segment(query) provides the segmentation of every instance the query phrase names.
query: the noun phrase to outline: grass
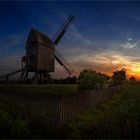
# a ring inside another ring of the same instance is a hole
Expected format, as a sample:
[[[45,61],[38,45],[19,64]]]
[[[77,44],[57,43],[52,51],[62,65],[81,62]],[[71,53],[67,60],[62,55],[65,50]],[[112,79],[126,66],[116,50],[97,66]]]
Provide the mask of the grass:
[[[67,124],[61,128],[63,131],[63,137],[68,138],[100,138],[100,139],[104,138],[108,139],[117,138],[140,138],[139,129],[140,131],[140,86],[139,84],[137,85],[130,85],[118,94],[114,96],[105,102],[99,105],[83,114],[78,116],[77,119]]]
[[[104,139],[102,138],[109,139],[121,139],[119,138],[126,139],[128,138],[133,139],[140,139],[140,133],[139,135],[140,125],[140,84],[133,84],[135,85],[130,85],[103,103],[97,106],[78,116],[73,121],[69,122],[58,128],[52,128],[40,123],[36,122],[31,122],[28,120],[19,118],[17,113],[6,108],[4,109],[0,108],[0,137],[3,138],[65,138],[72,139],[70,138],[87,139]]]
[[[17,91],[26,91],[24,92],[28,91],[32,93],[36,93],[45,92],[49,94],[49,93],[52,94],[68,94],[75,93],[77,90],[77,85],[75,84],[67,84],[69,85],[63,84],[57,84],[43,85],[39,85],[23,84],[0,84],[0,88],[13,89]]]

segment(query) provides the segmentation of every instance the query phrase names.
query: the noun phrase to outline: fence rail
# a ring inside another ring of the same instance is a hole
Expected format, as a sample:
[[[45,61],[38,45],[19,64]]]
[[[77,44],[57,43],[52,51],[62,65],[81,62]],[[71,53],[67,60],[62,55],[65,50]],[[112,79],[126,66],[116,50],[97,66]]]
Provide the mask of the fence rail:
[[[79,91],[76,93],[74,93],[66,95],[54,95],[46,94],[48,93],[44,90],[37,94],[34,94],[30,91],[17,91],[16,89],[10,88],[11,89],[0,88],[0,102],[5,102],[7,106],[8,105],[15,107],[17,109],[23,110],[23,111],[31,116],[38,118],[46,122],[50,122],[53,124],[62,124],[72,119],[78,114],[83,112],[90,108],[102,102],[108,98],[115,94],[120,90],[120,86],[114,86],[104,89],[93,90],[83,91]]]

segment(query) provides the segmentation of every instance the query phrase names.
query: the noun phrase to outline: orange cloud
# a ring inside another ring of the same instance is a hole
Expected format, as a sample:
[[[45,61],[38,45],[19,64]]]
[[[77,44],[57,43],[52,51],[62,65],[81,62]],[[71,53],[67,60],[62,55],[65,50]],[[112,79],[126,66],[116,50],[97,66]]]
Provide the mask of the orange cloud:
[[[76,68],[75,75],[78,75],[81,70],[85,69],[89,69],[89,68],[100,72],[105,73],[111,76],[113,71],[123,68],[125,68],[127,71],[127,77],[134,76],[137,78],[135,79],[140,79],[140,61],[137,61],[140,59],[139,57],[129,56],[123,56],[122,54],[114,52],[107,52],[105,53],[101,53],[90,55],[87,54],[81,55],[77,57],[71,62],[75,67]]]

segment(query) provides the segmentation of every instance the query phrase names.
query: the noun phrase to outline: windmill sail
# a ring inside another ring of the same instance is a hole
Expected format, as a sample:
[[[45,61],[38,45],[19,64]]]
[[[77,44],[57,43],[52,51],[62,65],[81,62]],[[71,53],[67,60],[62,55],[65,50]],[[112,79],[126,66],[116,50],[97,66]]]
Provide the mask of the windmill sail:
[[[54,44],[57,45],[67,30],[74,20],[74,16],[69,16],[64,22],[62,25],[56,33],[53,40]]]
[[[74,20],[74,16],[69,16],[65,21],[61,27],[60,27],[58,31],[55,35],[53,41],[55,46],[56,45],[57,45],[67,30]],[[55,51],[55,58],[65,71],[66,71],[70,76],[73,71],[70,64],[66,61],[62,55],[56,50]]]
[[[55,58],[65,71],[70,75],[71,75],[72,71],[70,64],[62,57],[58,51],[55,51],[55,45],[57,45],[67,30],[68,28],[72,23],[74,19],[74,17],[73,16],[69,16],[65,21],[64,23],[55,35],[54,39],[52,42],[49,38],[49,37],[38,31],[34,29],[31,29],[31,30],[28,37],[26,45],[26,55],[23,57],[22,62],[22,69],[18,70],[3,76],[0,76],[0,79],[6,78],[8,80],[10,76],[15,74],[21,72],[21,75],[20,80],[28,80],[28,73],[31,72],[35,73],[34,77],[32,78],[34,81],[35,82],[39,80],[44,80],[48,79],[49,76],[45,76],[50,72],[54,72],[54,58]]]
[[[57,51],[59,50],[55,50],[55,58],[58,62],[69,75],[70,76],[74,70],[72,68],[71,64],[67,62],[65,58]]]

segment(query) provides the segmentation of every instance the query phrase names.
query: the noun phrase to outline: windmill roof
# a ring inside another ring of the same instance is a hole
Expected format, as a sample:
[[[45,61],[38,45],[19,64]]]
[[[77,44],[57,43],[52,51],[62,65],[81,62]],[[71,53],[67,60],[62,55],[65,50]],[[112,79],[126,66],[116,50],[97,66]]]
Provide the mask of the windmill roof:
[[[37,42],[46,46],[48,46],[54,48],[53,45],[54,47],[54,43],[50,40],[48,36],[34,29],[31,30],[35,33],[37,40]]]

